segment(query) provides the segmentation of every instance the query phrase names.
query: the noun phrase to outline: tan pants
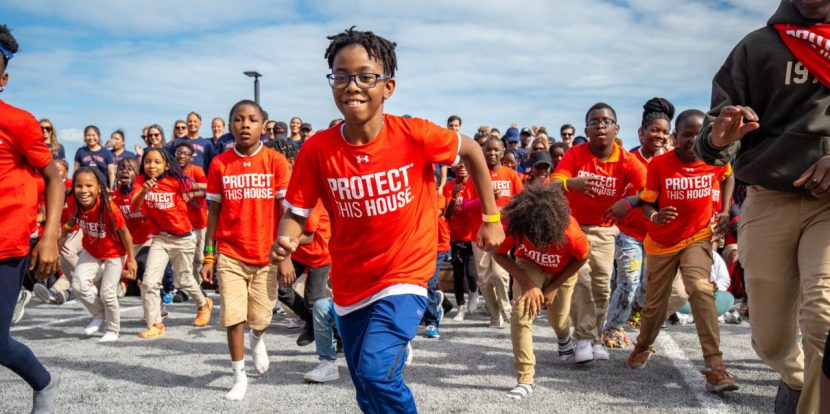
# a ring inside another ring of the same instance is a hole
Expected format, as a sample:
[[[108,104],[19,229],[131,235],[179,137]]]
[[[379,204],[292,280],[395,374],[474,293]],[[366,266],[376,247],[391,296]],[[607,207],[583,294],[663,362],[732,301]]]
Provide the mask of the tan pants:
[[[819,386],[824,345],[830,325],[830,199],[819,200],[794,194],[772,191],[751,185],[742,208],[739,229],[739,258],[745,270],[745,278],[752,333],[752,344],[759,357],[767,364],[779,372],[783,380],[791,389],[802,389],[798,413],[818,412]],[[800,348],[797,338],[800,329],[803,336]]]
[[[102,327],[105,332],[119,333],[120,327],[120,317],[119,304],[117,296],[117,287],[120,280],[122,270],[124,265],[125,257],[101,260],[94,257],[84,250],[82,250],[79,257],[72,283],[72,287],[78,299],[95,319],[104,320]]]
[[[587,263],[579,270],[576,284],[573,291],[571,314],[575,327],[573,337],[578,340],[599,340],[606,316],[611,293],[610,281],[615,259],[615,238],[619,232],[616,226],[607,227],[593,226],[581,226],[590,244],[590,250]]]
[[[520,284],[514,280],[513,285],[514,302],[510,321],[514,360],[518,383],[523,384],[533,384],[535,372],[535,355],[533,351],[533,335],[532,331],[533,319],[526,314],[524,301],[517,300],[524,292]],[[547,309],[549,324],[554,330],[558,338],[567,338],[570,333],[569,313],[572,291],[577,278],[571,276],[559,288],[552,304]],[[522,259],[517,259],[517,265],[523,269],[535,286],[541,288],[552,279],[552,275],[542,272],[538,267],[528,265],[529,262]]]
[[[197,286],[201,286],[201,280],[200,273],[203,262],[204,256],[204,246],[205,242],[206,228],[200,229],[193,229],[193,233],[195,236],[195,240],[196,248],[194,253],[193,266],[193,272],[196,282]]]
[[[160,306],[161,302],[160,291],[163,273],[168,261],[172,261],[172,265],[174,273],[174,283],[176,287],[185,291],[189,296],[193,297],[197,307],[201,307],[206,303],[205,298],[200,288],[196,285],[192,266],[195,247],[195,236],[191,234],[180,238],[163,232],[154,236],[148,254],[143,281],[141,285],[141,292],[145,319],[148,327],[161,322]]]
[[[486,307],[493,320],[499,319],[499,315],[508,315],[511,308],[509,296],[509,286],[510,276],[508,272],[495,262],[492,253],[484,251],[473,245],[473,252],[476,263],[478,278],[477,282],[481,293],[485,300]]]
[[[270,325],[274,308],[277,298],[277,291],[278,287],[276,266],[266,265],[250,265],[225,255],[218,254],[216,269],[222,288],[220,292],[221,301],[220,322],[222,326],[227,327],[246,322],[253,330],[263,330]]]
[[[53,284],[52,288],[57,291],[66,291],[70,289],[72,280],[79,258],[79,253],[83,250],[82,243],[82,231],[79,230],[68,235],[64,245],[60,251],[60,267],[63,275]]]
[[[686,292],[682,276],[678,269],[671,286],[671,292],[667,304],[667,311],[664,320],[668,319],[673,314],[685,304],[688,300],[688,295]]]
[[[714,298],[714,288],[709,280],[713,260],[710,240],[703,240],[689,246],[677,253],[665,255],[648,255],[648,261],[645,304],[642,313],[640,332],[637,341],[638,345],[643,347],[652,346],[666,317],[672,287],[679,267],[685,290],[691,307],[698,336],[703,353],[705,365],[721,359],[719,328]]]

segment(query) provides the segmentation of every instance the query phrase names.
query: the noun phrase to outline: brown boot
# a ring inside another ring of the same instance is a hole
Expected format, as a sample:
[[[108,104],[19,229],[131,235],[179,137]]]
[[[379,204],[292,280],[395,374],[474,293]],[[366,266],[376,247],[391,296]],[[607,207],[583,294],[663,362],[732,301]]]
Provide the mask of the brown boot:
[[[638,343],[634,348],[627,360],[627,365],[631,368],[637,369],[638,368],[642,368],[653,353],[655,352],[653,346],[643,347],[641,347]]]
[[[708,391],[718,393],[728,391],[737,391],[739,388],[735,381],[735,376],[727,371],[722,361],[718,360],[710,363],[705,369],[699,370],[705,377],[707,382],[706,387]]]

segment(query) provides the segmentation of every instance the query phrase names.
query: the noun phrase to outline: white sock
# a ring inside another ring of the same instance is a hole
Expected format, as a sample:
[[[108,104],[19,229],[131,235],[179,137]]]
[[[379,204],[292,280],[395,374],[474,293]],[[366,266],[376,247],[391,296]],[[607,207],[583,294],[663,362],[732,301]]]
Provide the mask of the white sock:
[[[247,376],[244,367],[245,364],[244,359],[239,361],[232,361],[232,365],[234,377],[234,382],[232,388],[225,396],[226,399],[235,401],[242,400],[245,396],[247,389]]]
[[[264,332],[259,336],[257,336],[252,329],[250,332],[250,350],[255,368],[260,374],[264,374],[269,369],[270,363],[264,341]]]

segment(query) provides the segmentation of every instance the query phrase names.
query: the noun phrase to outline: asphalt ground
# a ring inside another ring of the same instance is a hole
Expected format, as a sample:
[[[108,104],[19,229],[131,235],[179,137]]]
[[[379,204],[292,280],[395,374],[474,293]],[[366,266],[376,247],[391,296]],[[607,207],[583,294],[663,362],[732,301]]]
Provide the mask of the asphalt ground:
[[[294,342],[299,331],[288,328],[286,317],[276,316],[266,338],[271,364],[269,372],[258,376],[247,356],[249,387],[245,400],[231,403],[222,398],[233,382],[224,331],[217,325],[218,307],[208,328],[193,328],[194,303],[170,304],[165,337],[150,341],[136,337],[143,328],[140,301],[135,296],[121,299],[122,329],[118,343],[98,344],[99,334],[89,338],[82,333],[90,318],[80,304],[46,305],[33,300],[27,308],[24,319],[12,329],[12,337],[30,346],[43,363],[62,377],[58,412],[121,413],[153,413],[258,412],[281,413],[359,413],[345,361],[339,356],[340,380],[326,384],[304,384],[302,375],[317,365],[314,345],[300,348]],[[721,325],[722,348],[728,369],[737,376],[741,390],[718,396],[705,392],[703,376],[697,370],[702,367],[702,357],[694,325],[668,326],[657,339],[657,352],[643,370],[628,369],[624,362],[630,350],[611,350],[611,360],[582,365],[559,361],[555,337],[543,316],[534,323],[534,340],[537,360],[535,392],[523,401],[510,400],[505,394],[515,383],[509,328],[489,328],[489,317],[480,311],[463,322],[452,322],[453,311],[441,324],[441,339],[425,339],[422,330],[414,341],[414,362],[405,370],[405,377],[414,394],[421,413],[596,413],[600,412],[673,413],[742,413],[771,412],[779,376],[760,362],[751,348],[749,325]],[[0,413],[21,413],[30,411],[32,390],[9,370],[0,369]]]

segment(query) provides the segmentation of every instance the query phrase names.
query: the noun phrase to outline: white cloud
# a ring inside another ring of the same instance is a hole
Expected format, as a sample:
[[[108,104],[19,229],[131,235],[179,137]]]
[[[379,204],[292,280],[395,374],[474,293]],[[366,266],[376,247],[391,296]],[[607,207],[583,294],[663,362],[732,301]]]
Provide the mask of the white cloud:
[[[630,0],[625,7],[600,0],[489,2],[468,0],[446,3],[430,2],[403,5],[377,0],[313,2],[315,18],[245,26],[246,17],[256,21],[261,14],[302,15],[295,6],[267,7],[253,0],[251,7],[225,6],[225,2],[212,2],[193,12],[178,3],[162,9],[159,3],[114,3],[113,9],[101,11],[84,0],[79,3],[45,2],[55,7],[25,5],[35,13],[76,21],[86,19],[90,27],[111,30],[120,23],[126,34],[87,49],[62,40],[50,48],[50,31],[36,29],[43,21],[33,22],[32,28],[21,28],[19,33],[34,33],[29,53],[21,53],[10,69],[12,76],[6,99],[54,121],[59,128],[74,130],[96,123],[105,135],[116,128],[125,128],[130,143],[137,143],[141,126],[158,121],[168,131],[174,120],[194,109],[205,117],[224,116],[235,101],[252,96],[252,81],[241,73],[252,68],[261,72],[262,103],[275,119],[285,120],[298,114],[319,129],[338,115],[323,75],[328,71],[323,55],[328,42],[324,37],[356,24],[360,29],[369,29],[398,42],[398,89],[386,108],[389,113],[406,113],[429,118],[441,124],[450,113],[464,118],[464,131],[472,134],[480,123],[505,129],[513,120],[523,126],[542,123],[554,132],[562,123],[574,123],[581,132],[585,109],[600,99],[618,109],[623,138],[629,146],[634,145],[643,102],[656,95],[671,99],[680,110],[692,106],[707,109],[712,77],[737,41],[751,30],[763,26],[778,4],[777,0],[731,0],[731,7],[716,7],[711,1]],[[147,35],[145,22],[153,15],[160,31],[181,31],[181,36],[163,37]],[[194,22],[214,30],[192,34],[185,30]],[[62,132],[61,139],[77,139],[73,132]],[[21,0],[11,0],[22,9]],[[202,133],[209,133],[206,121]]]

